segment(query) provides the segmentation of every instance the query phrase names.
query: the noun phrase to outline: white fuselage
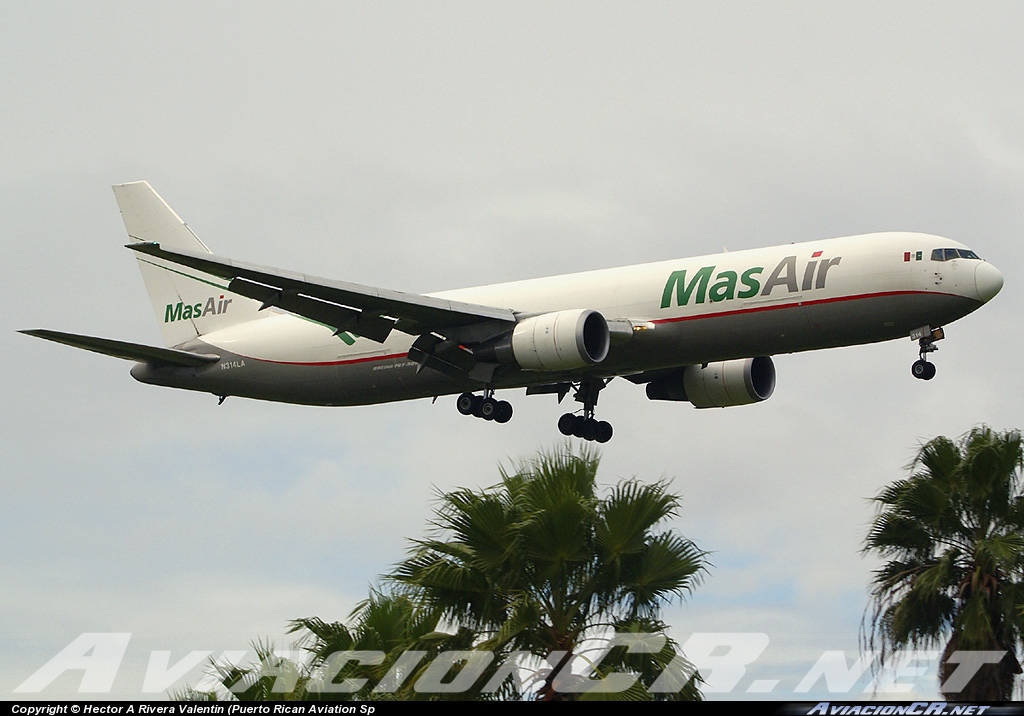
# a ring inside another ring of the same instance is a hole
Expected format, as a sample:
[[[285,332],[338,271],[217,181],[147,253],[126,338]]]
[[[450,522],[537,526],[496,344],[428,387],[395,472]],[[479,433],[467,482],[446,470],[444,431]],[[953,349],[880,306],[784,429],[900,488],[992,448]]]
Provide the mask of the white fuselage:
[[[974,311],[998,291],[1003,279],[993,266],[977,259],[932,260],[934,249],[967,248],[955,241],[920,233],[879,233],[666,261],[441,292],[436,297],[510,309],[520,317],[571,309],[593,309],[609,320],[631,328],[602,362],[580,370],[557,373],[510,368],[495,375],[494,388],[512,388],[596,376],[626,375],[723,360],[867,343],[905,337],[921,326],[941,326]],[[431,370],[420,371],[406,356],[415,337],[396,331],[383,343],[334,332],[323,325],[269,308],[255,319],[208,333],[182,348],[221,355],[221,362],[201,368],[155,368],[139,364],[132,373],[142,381],[211,392],[290,402],[331,405],[365,404],[460,392],[481,387]]]

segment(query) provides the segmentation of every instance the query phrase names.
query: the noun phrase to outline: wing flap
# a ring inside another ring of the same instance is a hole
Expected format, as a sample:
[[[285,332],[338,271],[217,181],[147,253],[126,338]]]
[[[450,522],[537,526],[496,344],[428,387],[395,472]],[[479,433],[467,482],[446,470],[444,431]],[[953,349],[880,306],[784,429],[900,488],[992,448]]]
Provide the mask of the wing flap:
[[[303,316],[319,323],[335,328],[336,333],[349,331],[382,344],[395,326],[395,319],[379,317],[375,315],[302,293],[298,293],[291,289],[281,290],[242,278],[235,278],[229,282],[229,291],[261,301],[264,308],[272,306]]]
[[[261,293],[254,297],[299,315],[382,342],[390,331],[389,322],[393,328],[412,335],[435,332],[491,321],[506,323],[511,327],[517,321],[511,309],[467,303],[338,281],[239,262],[213,255],[166,249],[154,242],[128,244],[130,249],[232,281],[231,291]],[[356,324],[351,328],[351,315],[337,308],[357,312]],[[310,300],[333,304],[336,309],[311,304]]]
[[[198,367],[219,361],[221,356],[210,354],[199,354],[186,351],[150,346],[115,340],[61,332],[43,329],[18,331],[24,334],[86,350],[122,359],[148,363],[186,367]]]

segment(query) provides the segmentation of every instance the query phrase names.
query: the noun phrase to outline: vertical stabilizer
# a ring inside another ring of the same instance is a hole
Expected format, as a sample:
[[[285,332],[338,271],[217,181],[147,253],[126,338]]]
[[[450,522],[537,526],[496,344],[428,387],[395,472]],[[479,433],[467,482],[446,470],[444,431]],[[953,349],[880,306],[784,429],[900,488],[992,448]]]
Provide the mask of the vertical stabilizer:
[[[176,346],[215,330],[259,317],[259,303],[227,291],[227,283],[222,279],[170,263],[155,257],[137,254],[137,260],[165,342],[169,346]],[[112,186],[130,241],[135,242],[155,242],[166,248],[197,253],[211,253],[205,245],[146,181]]]

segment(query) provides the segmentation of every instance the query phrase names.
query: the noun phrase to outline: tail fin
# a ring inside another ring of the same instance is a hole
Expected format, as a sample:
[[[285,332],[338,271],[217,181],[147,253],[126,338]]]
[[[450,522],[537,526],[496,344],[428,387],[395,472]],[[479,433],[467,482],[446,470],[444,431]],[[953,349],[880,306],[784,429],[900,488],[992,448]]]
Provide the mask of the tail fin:
[[[136,255],[166,346],[176,346],[215,330],[259,317],[259,302],[228,292],[225,280],[142,254]],[[205,245],[146,181],[112,186],[130,241],[135,242],[156,242],[167,248],[198,253],[211,253]]]

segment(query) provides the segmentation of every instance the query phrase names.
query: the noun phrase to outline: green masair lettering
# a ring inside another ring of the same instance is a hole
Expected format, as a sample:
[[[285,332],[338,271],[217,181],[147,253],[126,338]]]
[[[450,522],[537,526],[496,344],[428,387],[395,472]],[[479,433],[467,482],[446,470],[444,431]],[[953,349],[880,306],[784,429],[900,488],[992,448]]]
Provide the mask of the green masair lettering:
[[[170,304],[167,304],[165,311],[164,323],[180,320],[182,316],[183,303],[179,302],[175,307]]]
[[[676,305],[682,306],[687,304],[696,287],[696,294],[695,303],[704,303],[710,278],[716,266],[705,266],[694,273],[690,283],[686,285],[686,270],[672,272],[665,285],[661,304],[661,308],[668,308],[671,304],[673,286],[676,290]]]
[[[203,317],[210,315],[218,315],[226,312],[233,299],[222,296],[218,298],[210,297],[204,303],[196,303],[192,305],[187,305],[182,302],[165,305],[164,323]]]
[[[746,299],[757,295],[760,289],[760,284],[758,280],[754,278],[754,274],[759,274],[763,272],[763,267],[756,267],[746,270],[741,276],[741,281],[747,289],[739,292],[738,297]]]
[[[722,271],[716,277],[716,283],[711,286],[709,290],[709,297],[712,302],[716,302],[734,298],[737,280],[737,274],[733,271]]]
[[[827,269],[840,264],[841,257],[819,259],[820,251],[803,267],[802,275],[798,268],[798,256],[786,256],[777,265],[763,284],[757,276],[765,271],[764,267],[754,266],[737,275],[736,271],[724,270],[714,275],[714,283],[710,283],[716,266],[705,266],[694,273],[687,283],[687,270],[673,271],[665,284],[660,308],[669,308],[672,304],[674,291],[676,305],[681,306],[688,304],[692,296],[696,304],[704,303],[707,298],[713,303],[732,300],[736,298],[749,299],[759,295],[770,296],[777,287],[784,286],[789,294],[825,288]]]
[[[202,315],[202,304],[198,303],[193,305],[184,305],[181,301],[175,305],[167,304],[165,308],[165,315],[164,319],[165,323],[189,319]]]

